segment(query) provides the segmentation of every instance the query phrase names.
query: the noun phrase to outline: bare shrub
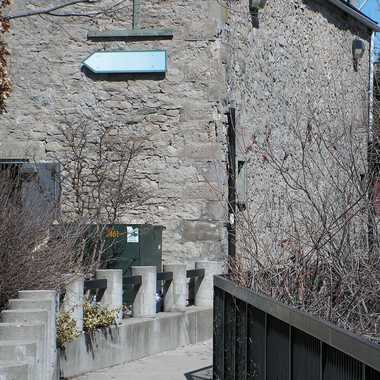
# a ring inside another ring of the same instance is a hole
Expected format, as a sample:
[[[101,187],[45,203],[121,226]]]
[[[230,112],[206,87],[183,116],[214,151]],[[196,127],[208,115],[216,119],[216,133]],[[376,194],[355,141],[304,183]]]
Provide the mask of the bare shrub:
[[[27,289],[59,289],[67,279],[67,274],[83,273],[84,269],[80,260],[80,251],[83,246],[82,241],[85,232],[86,226],[79,223],[73,223],[69,225],[61,224],[56,212],[52,209],[38,204],[33,207],[24,207],[22,187],[23,178],[20,174],[15,175],[14,171],[2,171],[0,177],[0,308],[4,307],[8,299],[16,296],[18,290]]]
[[[277,300],[313,314],[359,334],[375,339],[379,337],[380,307],[380,266],[379,241],[373,203],[373,185],[378,176],[372,157],[367,154],[367,138],[359,124],[342,120],[342,128],[336,128],[319,120],[311,114],[286,127],[287,140],[280,143],[268,132],[262,141],[253,140],[248,148],[256,171],[249,187],[250,196],[246,211],[236,214],[239,246],[239,254],[230,265],[232,278],[240,284],[272,297]],[[370,144],[369,153],[374,154]]]

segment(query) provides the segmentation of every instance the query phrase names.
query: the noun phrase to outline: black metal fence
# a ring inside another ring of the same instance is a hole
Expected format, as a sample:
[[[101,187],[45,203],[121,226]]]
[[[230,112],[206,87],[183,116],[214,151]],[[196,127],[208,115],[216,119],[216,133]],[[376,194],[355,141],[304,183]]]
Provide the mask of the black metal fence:
[[[274,301],[270,298],[259,295],[248,289],[239,288],[232,282],[225,278],[217,276],[214,281],[214,345],[213,380],[246,380],[250,379],[261,380],[380,380],[380,345],[373,344],[366,340],[328,323]]]

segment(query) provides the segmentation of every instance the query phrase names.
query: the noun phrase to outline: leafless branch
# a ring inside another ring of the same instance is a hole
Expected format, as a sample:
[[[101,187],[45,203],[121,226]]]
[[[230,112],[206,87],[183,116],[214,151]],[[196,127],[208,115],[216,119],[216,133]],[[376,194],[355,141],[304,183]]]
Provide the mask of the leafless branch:
[[[249,177],[247,211],[236,213],[237,228],[238,254],[229,264],[232,279],[242,286],[248,286],[280,301],[318,316],[359,334],[378,340],[378,332],[380,289],[380,258],[378,254],[380,240],[377,229],[378,220],[375,214],[373,186],[380,179],[379,152],[371,152],[368,161],[366,133],[361,134],[359,125],[365,125],[365,121],[355,124],[342,110],[335,114],[340,128],[321,122],[311,109],[298,114],[294,109],[292,124],[286,125],[287,142],[279,144],[269,128],[261,142],[255,139],[249,147],[250,163],[254,168],[254,174]],[[374,122],[380,124],[378,104]]]
[[[123,217],[131,210],[136,210],[144,206],[150,194],[143,189],[136,173],[137,162],[144,148],[143,143],[127,133],[123,127],[117,124],[90,126],[87,120],[82,120],[75,124],[68,124],[60,128],[65,150],[61,155],[57,155],[56,159],[60,164],[62,172],[61,184],[63,195],[62,207],[67,218],[84,218],[90,220],[95,226],[92,230],[92,253],[86,257],[92,265],[101,265],[105,259],[104,244],[104,236],[107,225],[121,222]]]
[[[48,15],[56,17],[94,17],[105,14],[108,15],[118,11],[122,5],[126,2],[126,0],[122,0],[110,6],[105,9],[88,12],[56,12],[58,11],[76,5],[88,5],[97,4],[103,0],[74,0],[65,3],[53,6],[46,8],[28,11],[21,12],[16,14],[12,14],[3,16],[3,19],[8,21],[11,20],[28,17],[39,15]]]

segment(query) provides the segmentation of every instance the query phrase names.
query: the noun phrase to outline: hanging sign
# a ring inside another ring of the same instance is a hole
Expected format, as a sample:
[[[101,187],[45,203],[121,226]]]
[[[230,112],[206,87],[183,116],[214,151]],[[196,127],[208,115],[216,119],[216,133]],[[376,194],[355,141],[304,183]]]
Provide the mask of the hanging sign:
[[[91,71],[96,74],[119,74],[158,73],[165,73],[167,69],[167,56],[166,51],[157,50],[155,51],[108,51],[95,52],[82,62],[82,65]]]

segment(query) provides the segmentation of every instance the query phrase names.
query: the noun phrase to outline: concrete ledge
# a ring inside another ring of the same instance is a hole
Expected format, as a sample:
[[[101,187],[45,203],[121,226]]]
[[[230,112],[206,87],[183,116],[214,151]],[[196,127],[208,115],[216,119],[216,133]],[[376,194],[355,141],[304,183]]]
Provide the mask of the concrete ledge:
[[[68,344],[65,350],[60,352],[60,361],[61,375],[65,377],[73,377],[88,372],[128,362],[161,352],[175,349],[180,346],[192,344],[210,339],[212,335],[212,324],[213,312],[212,308],[200,307],[191,307],[183,312],[171,312],[159,313],[153,318],[132,318],[124,320],[117,326],[95,332],[92,336],[83,333],[77,340]]]

